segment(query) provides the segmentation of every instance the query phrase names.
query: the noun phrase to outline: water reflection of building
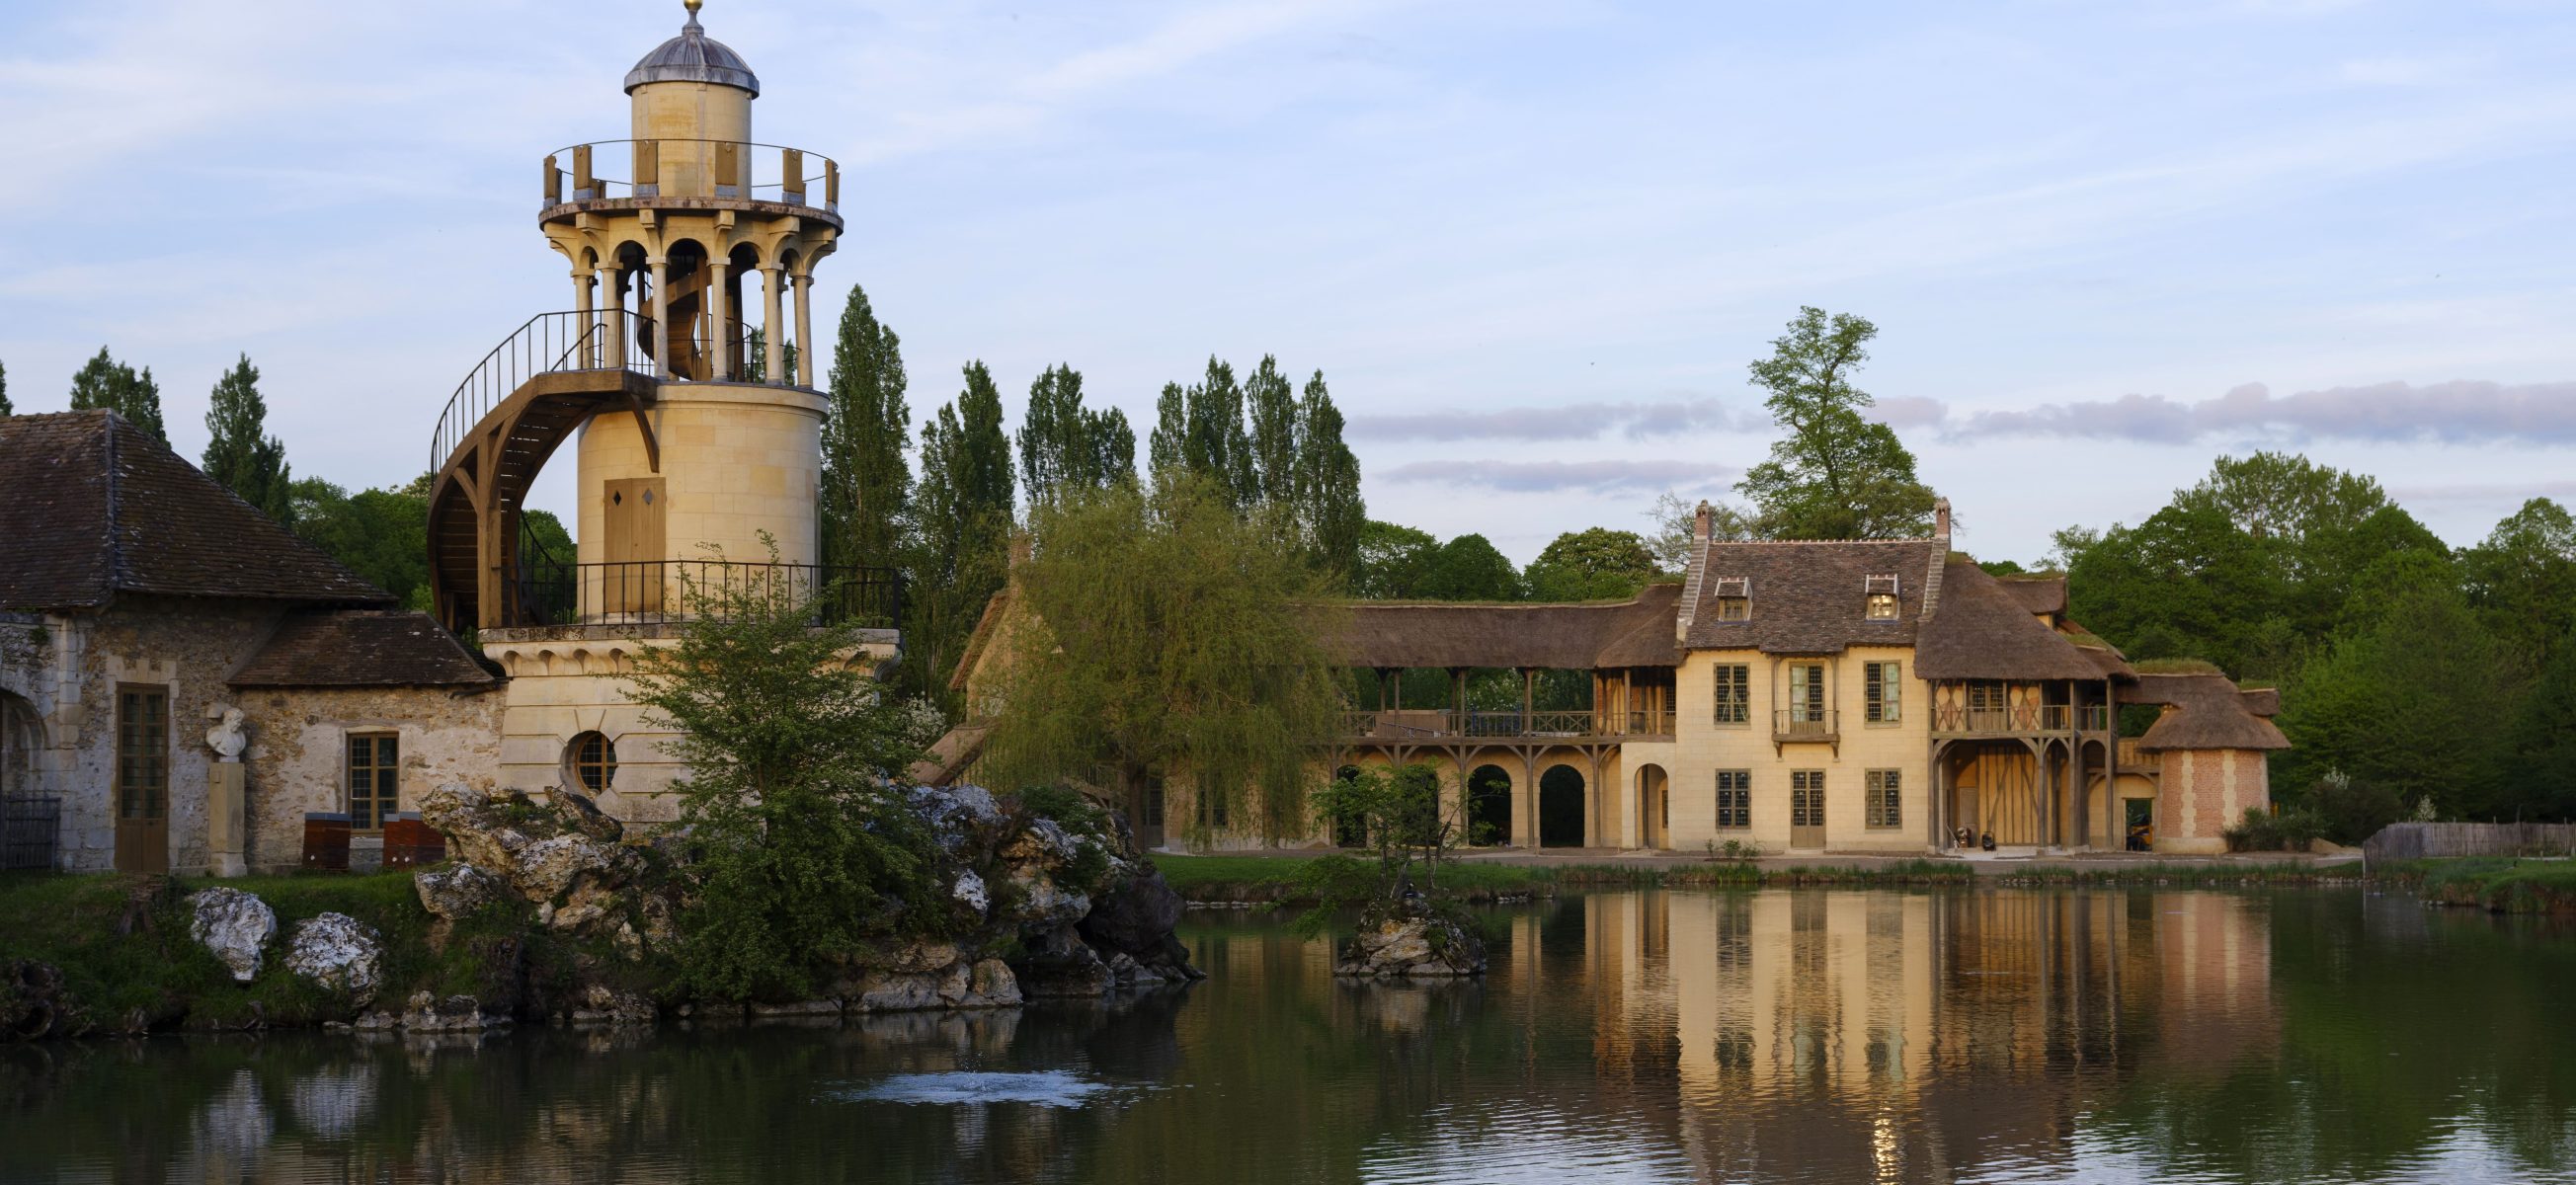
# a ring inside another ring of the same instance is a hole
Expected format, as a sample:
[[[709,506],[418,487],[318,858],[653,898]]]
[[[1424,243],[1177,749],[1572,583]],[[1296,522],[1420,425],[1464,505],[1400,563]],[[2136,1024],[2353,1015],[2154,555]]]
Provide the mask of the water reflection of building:
[[[1816,1180],[1946,1180],[1960,1167],[2006,1160],[2047,1164],[2066,1158],[2078,1115],[2126,1073],[2213,1074],[2276,1043],[2277,1017],[2270,997],[2269,922],[2258,901],[2223,894],[2096,892],[1859,893],[1619,894],[1584,899],[1582,962],[1594,1008],[1596,1071],[1607,1085],[1670,1076],[1678,1102],[1677,1133],[1701,1171],[1716,1179],[1779,1176]],[[1503,974],[1517,994],[1543,995],[1546,953],[1517,931]]]

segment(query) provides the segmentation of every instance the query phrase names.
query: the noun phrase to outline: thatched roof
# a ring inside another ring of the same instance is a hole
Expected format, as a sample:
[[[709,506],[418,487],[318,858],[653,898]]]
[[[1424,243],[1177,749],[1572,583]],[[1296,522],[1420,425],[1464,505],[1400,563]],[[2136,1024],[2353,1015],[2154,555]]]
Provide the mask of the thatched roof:
[[[1673,639],[1674,608],[1681,586],[1657,583],[1626,602],[1563,604],[1361,602],[1348,607],[1340,635],[1328,644],[1336,660],[1355,668],[1507,668],[1588,669],[1623,666],[1678,666],[1681,654]]]
[[[2027,611],[2034,614],[2061,615],[2067,608],[2067,583],[2063,574],[2017,574],[1998,577],[1999,584]]]
[[[2171,707],[2140,740],[2141,751],[2234,749],[2281,750],[2292,746],[2267,716],[2279,707],[2276,691],[2241,692],[2229,678],[2216,674],[2143,674],[2119,691],[2123,703],[2161,704]]]
[[[1877,540],[1710,542],[1696,564],[1698,598],[1685,642],[1691,649],[1753,649],[1776,654],[1831,654],[1855,645],[1913,645],[1931,596],[1931,579],[1946,552],[1936,540]],[[1899,612],[1894,620],[1869,620],[1865,614],[1868,578],[1891,575],[1898,577]],[[1746,580],[1750,604],[1750,620],[1720,621],[1717,595],[1728,580]]]
[[[1915,672],[1924,679],[2092,680],[2104,677],[2104,666],[2036,616],[2008,586],[1970,562],[1955,559],[1945,565],[1939,603],[1918,644]]]

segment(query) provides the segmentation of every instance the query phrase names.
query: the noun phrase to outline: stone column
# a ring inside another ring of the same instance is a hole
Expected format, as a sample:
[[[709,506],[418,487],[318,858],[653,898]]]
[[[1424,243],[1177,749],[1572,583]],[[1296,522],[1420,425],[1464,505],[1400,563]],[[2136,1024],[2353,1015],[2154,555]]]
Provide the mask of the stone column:
[[[669,342],[667,275],[667,258],[658,255],[649,258],[652,310],[653,352],[656,376],[667,380],[672,377]]]
[[[775,266],[763,269],[765,354],[764,361],[765,382],[784,385],[787,381],[784,364],[784,339],[783,300],[784,270]]]
[[[797,350],[796,385],[809,388],[814,386],[813,374],[814,356],[811,328],[811,303],[810,290],[812,279],[809,273],[793,276],[797,330],[796,335]]]
[[[607,275],[608,289],[605,293],[607,339],[603,344],[606,350],[603,365],[608,368],[623,368],[627,356],[629,323],[626,313],[629,273],[621,267],[612,269]]]
[[[580,350],[582,368],[595,368],[599,366],[599,333],[594,319],[593,302],[594,273],[587,268],[571,273],[575,285],[576,335],[585,343]]]
[[[713,376],[718,381],[731,381],[734,377],[735,365],[732,338],[728,324],[731,314],[730,305],[728,261],[719,258],[709,260],[712,268],[709,305],[713,327],[710,337],[710,347],[716,360]]]

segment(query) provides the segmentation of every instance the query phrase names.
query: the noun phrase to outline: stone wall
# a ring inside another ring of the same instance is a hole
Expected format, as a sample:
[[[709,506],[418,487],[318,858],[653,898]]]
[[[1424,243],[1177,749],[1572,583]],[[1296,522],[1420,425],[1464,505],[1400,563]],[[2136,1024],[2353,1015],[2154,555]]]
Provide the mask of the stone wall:
[[[347,745],[351,734],[397,734],[400,765],[398,809],[416,812],[423,797],[437,786],[460,783],[488,792],[498,784],[503,690],[496,686],[483,689],[405,688],[264,689],[246,693],[237,701],[249,723],[248,862],[257,871],[287,871],[300,865],[304,813],[348,811]]]

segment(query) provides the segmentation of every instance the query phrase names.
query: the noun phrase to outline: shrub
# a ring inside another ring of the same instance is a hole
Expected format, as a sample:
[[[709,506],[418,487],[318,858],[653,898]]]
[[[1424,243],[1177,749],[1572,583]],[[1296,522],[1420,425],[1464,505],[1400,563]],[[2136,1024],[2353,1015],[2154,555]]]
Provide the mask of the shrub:
[[[2240,824],[2223,830],[2222,834],[2231,851],[2307,851],[2312,841],[2323,833],[2324,827],[2321,817],[2304,808],[2286,810],[2276,815],[2259,808],[2248,808]]]
[[[2309,788],[2304,808],[2318,818],[2324,837],[2343,845],[2358,845],[2383,828],[2405,817],[2406,807],[2399,793],[2382,783],[2357,781],[2339,772],[2330,772]]]

